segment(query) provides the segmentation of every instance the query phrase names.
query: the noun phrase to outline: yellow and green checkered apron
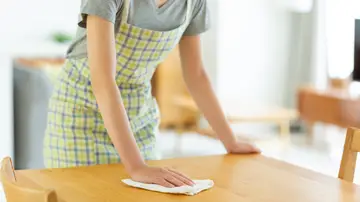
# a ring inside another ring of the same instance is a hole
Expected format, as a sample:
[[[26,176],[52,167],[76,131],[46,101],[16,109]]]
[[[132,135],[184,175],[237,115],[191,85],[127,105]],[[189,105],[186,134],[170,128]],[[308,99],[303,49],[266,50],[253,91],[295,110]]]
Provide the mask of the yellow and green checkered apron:
[[[93,93],[90,78],[88,58],[67,60],[55,84],[54,92],[50,100],[47,127],[44,142],[44,154],[45,166],[49,168],[83,166],[89,165],[119,163],[120,158],[106,130]],[[159,124],[159,113],[157,104],[151,93],[151,79],[158,64],[163,61],[179,42],[189,22],[191,14],[191,0],[187,0],[187,14],[183,24],[177,28],[169,31],[155,31],[141,28],[128,24],[128,15],[131,0],[125,0],[120,27],[116,35],[117,65],[116,82],[120,91],[129,119],[132,130],[141,153],[145,159],[158,159],[158,154],[156,145],[156,135]]]

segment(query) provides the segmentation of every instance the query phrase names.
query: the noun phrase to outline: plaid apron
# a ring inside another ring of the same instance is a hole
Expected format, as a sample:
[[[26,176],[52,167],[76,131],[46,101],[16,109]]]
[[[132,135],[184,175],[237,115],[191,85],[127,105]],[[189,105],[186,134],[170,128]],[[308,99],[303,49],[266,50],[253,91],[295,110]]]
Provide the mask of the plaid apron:
[[[44,142],[44,159],[46,167],[69,167],[102,164],[120,163],[120,158],[106,130],[93,93],[90,81],[90,72],[87,58],[67,60],[56,82],[53,94],[50,100],[47,127]],[[177,45],[190,21],[191,11],[191,0],[187,0],[187,12],[185,22],[177,28],[169,31],[155,31],[141,28],[128,24],[128,15],[131,0],[125,0],[120,27],[116,35],[117,65],[116,82],[120,91],[135,139],[143,157],[147,159],[158,159],[158,153],[156,147],[156,135],[159,124],[159,112],[157,104],[151,93],[151,79],[156,68]]]

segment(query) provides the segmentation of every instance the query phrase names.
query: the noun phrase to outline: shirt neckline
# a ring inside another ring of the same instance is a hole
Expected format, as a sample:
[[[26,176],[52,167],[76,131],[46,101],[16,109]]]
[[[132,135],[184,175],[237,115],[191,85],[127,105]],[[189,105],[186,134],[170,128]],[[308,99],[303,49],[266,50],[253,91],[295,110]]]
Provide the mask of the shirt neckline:
[[[150,1],[153,8],[157,13],[160,13],[164,11],[172,5],[172,3],[176,0],[168,0],[161,6],[159,8],[156,2],[158,0],[148,0]]]

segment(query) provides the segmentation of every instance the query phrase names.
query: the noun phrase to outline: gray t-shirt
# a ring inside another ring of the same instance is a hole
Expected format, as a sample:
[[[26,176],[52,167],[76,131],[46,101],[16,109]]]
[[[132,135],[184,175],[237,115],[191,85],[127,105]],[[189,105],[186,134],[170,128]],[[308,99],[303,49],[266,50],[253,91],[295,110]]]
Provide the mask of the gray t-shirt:
[[[165,4],[158,8],[156,4],[157,0],[132,0],[131,2],[128,23],[146,29],[161,31],[165,31],[173,29],[181,25],[185,20],[187,8],[187,1],[183,0],[168,0]],[[67,53],[67,58],[82,58],[87,57],[86,21],[87,15],[95,15],[103,18],[115,24],[115,30],[117,33],[120,23],[123,6],[125,0],[82,0],[81,9],[76,37],[70,46]],[[188,36],[201,34],[209,29],[209,14],[206,0],[192,0],[191,12],[192,16],[190,23],[184,33],[184,35]]]

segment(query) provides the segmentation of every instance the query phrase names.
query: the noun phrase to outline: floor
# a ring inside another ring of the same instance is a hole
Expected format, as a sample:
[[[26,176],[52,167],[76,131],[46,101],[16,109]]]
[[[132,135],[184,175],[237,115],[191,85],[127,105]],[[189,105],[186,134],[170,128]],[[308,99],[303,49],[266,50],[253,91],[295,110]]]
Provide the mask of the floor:
[[[317,126],[311,139],[304,133],[292,134],[287,138],[282,138],[276,131],[267,129],[262,131],[250,131],[245,132],[236,128],[234,130],[241,134],[245,133],[249,135],[238,135],[242,138],[247,139],[255,143],[263,151],[263,155],[281,160],[318,172],[334,177],[337,177],[339,167],[342,153],[342,149],[345,138],[345,130],[330,126]],[[190,133],[184,134],[180,136],[170,131],[162,131],[159,140],[163,158],[168,158],[217,154],[224,154],[225,150],[220,142],[214,139]],[[3,194],[0,186],[0,202],[5,202]],[[355,183],[360,184],[360,180],[359,176],[355,174]],[[360,173],[360,167],[359,165],[356,173]]]

